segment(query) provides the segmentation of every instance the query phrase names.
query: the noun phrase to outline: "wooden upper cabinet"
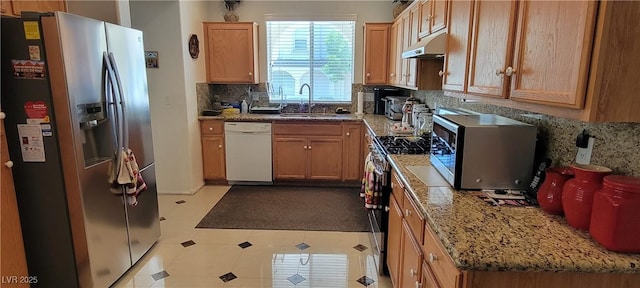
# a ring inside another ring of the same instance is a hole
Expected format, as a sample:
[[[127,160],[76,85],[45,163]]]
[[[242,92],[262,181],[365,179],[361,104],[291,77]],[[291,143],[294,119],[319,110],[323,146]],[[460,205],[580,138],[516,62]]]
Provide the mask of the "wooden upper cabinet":
[[[365,48],[364,59],[363,82],[364,85],[378,84],[386,84],[388,75],[389,43],[390,23],[366,23],[364,27],[364,38]]]
[[[432,33],[436,32],[445,28],[446,27],[447,11],[447,0],[421,0],[419,4],[420,10],[419,33],[419,38],[422,38]]]
[[[258,74],[258,27],[256,23],[242,22],[205,22],[204,24],[206,65],[207,79],[209,83],[234,83],[257,84],[259,79]]]
[[[62,11],[66,11],[66,1],[62,0],[41,0],[37,1],[21,0],[0,0],[0,13],[3,15],[20,16],[22,12],[26,11],[35,12],[45,12]]]
[[[400,57],[401,51],[398,46],[398,36],[402,34],[401,30],[398,29],[401,27],[401,21],[396,21],[390,26],[389,45],[388,78],[388,84],[399,84],[399,78],[398,74],[400,73],[401,65],[401,59]]]
[[[512,74],[510,99],[521,100],[574,108],[582,108],[584,103],[595,23],[597,1],[521,1],[519,5],[517,32],[513,64],[504,71],[506,75]]]
[[[503,98],[508,98],[509,78],[504,76],[504,72],[511,63],[515,28],[515,19],[517,8],[516,1],[476,1],[474,10],[471,47],[470,52],[468,83],[467,92]]]
[[[409,15],[410,26],[408,27],[409,31],[409,39],[408,37],[407,47],[418,42],[419,18],[420,13],[419,9],[419,5],[414,5],[410,8]],[[417,69],[418,59],[407,59],[407,76],[405,85],[410,88],[417,88],[418,71]]]
[[[447,46],[445,54],[445,58],[443,74],[443,89],[456,91],[465,92],[467,70],[470,41],[471,18],[473,10],[473,1],[451,1],[449,4],[449,22],[447,26],[448,34]]]

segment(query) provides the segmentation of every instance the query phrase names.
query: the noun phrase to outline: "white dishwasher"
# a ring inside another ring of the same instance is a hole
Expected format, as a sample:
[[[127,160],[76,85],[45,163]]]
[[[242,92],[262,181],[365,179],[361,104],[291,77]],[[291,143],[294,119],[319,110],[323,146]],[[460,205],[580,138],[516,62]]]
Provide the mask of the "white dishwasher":
[[[272,170],[272,150],[271,123],[247,122],[225,122],[224,127],[225,135],[226,177],[228,182],[232,184],[254,184],[261,185],[273,183]]]

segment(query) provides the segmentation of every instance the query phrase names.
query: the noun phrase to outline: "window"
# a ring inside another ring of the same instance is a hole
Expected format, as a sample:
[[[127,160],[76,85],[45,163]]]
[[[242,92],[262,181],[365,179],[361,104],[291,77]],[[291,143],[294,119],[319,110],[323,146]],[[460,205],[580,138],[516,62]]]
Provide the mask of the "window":
[[[354,70],[354,40],[355,21],[299,21],[266,21],[267,39],[267,47],[268,79],[276,92],[282,87],[285,101],[290,102],[308,101],[310,96],[312,102],[321,103],[328,103],[351,102],[351,88]],[[275,93],[270,100],[274,102],[281,101]],[[304,83],[310,85],[311,89],[300,89]]]

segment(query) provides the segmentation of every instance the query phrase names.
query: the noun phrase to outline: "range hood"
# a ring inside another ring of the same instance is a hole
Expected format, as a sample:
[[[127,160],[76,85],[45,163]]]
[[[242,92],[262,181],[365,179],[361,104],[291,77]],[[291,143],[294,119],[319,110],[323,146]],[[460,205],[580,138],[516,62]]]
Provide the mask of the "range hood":
[[[442,56],[445,52],[447,41],[447,35],[445,31],[441,31],[441,32],[430,35],[421,39],[421,40],[405,49],[402,54],[402,59],[411,58],[433,58],[437,56]]]

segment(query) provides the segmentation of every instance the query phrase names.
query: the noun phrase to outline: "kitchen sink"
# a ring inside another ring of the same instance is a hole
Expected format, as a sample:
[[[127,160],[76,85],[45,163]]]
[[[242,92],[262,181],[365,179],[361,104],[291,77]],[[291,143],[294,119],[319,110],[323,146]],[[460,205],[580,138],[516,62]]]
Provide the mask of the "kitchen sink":
[[[317,113],[319,114],[313,113],[285,113],[278,115],[281,117],[285,117],[298,118],[302,117],[311,118],[331,118],[339,116],[336,114],[323,114]]]

